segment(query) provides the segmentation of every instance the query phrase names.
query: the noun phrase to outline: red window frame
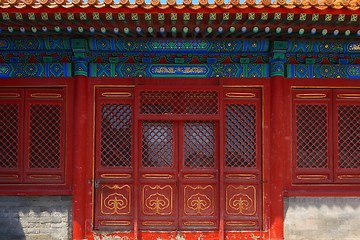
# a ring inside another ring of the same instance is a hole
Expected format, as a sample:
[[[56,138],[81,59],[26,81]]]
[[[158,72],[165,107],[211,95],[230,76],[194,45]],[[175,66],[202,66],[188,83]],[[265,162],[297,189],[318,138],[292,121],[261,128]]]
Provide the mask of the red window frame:
[[[360,156],[359,143],[357,139],[359,138],[358,122],[357,118],[360,106],[360,89],[336,88],[325,88],[292,89],[292,96],[292,183],[297,184],[353,184],[360,183],[360,167],[357,167]],[[340,109],[344,109],[345,113],[341,114]],[[342,160],[343,166],[339,165]]]
[[[15,132],[16,138],[13,142],[17,142],[17,154],[13,154],[13,166],[5,165],[0,168],[0,195],[16,194],[33,195],[43,194],[46,195],[66,195],[71,193],[71,183],[72,135],[70,130],[73,123],[73,87],[70,79],[5,79],[0,87],[0,104],[18,106],[18,111],[17,124],[13,125],[18,128],[17,132],[12,128]],[[6,142],[4,138],[2,141],[9,146],[9,142]],[[4,127],[3,127],[3,130],[12,131]],[[6,150],[6,144],[2,150]]]

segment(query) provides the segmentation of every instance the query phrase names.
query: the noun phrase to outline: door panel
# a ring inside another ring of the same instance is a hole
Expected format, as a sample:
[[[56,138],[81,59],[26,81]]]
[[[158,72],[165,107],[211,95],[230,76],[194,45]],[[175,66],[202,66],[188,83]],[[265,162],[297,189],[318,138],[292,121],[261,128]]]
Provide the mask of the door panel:
[[[257,89],[227,89],[224,94],[225,116],[225,144],[224,149],[225,153],[224,166],[225,166],[224,173],[225,209],[225,230],[258,230],[261,228],[262,210],[262,186],[261,182],[262,156],[262,150],[261,145],[262,139],[261,124],[262,120],[261,103],[261,92]]]
[[[218,125],[216,121],[185,121],[180,124],[181,135],[180,142],[181,153],[179,157],[181,161],[181,177],[180,200],[181,204],[180,209],[180,228],[185,230],[194,229],[201,229],[205,230],[216,229],[218,226],[218,169],[217,133]]]
[[[176,137],[176,123],[169,121],[143,121],[140,123],[141,127],[141,151],[140,172],[141,196],[140,229],[150,230],[153,229],[176,230],[177,226],[177,169],[175,141]]]
[[[132,89],[123,88],[115,89],[102,88],[96,90],[96,129],[95,133],[96,139],[96,145],[95,152],[96,160],[95,164],[96,168],[95,175],[95,229],[106,230],[129,230],[133,229],[134,208],[133,151],[133,113],[132,100],[133,96]]]

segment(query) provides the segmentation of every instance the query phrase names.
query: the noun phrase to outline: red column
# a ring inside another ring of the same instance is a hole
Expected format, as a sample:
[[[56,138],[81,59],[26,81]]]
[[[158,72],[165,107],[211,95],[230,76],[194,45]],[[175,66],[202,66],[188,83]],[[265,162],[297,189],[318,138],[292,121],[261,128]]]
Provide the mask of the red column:
[[[74,143],[73,150],[74,148],[73,161],[73,235],[73,239],[76,240],[85,239],[85,231],[86,197],[86,179],[87,139],[87,120],[88,80],[86,76],[77,75],[74,79],[75,83],[74,112]]]
[[[283,239],[284,208],[283,189],[283,175],[285,174],[283,161],[286,155],[287,147],[285,139],[286,133],[285,129],[287,117],[283,108],[284,94],[283,87],[284,77],[280,76],[271,77],[271,120],[270,124],[271,128],[271,157],[270,166],[271,172],[270,176],[271,184],[270,188],[271,192],[270,196],[271,200],[270,223],[270,233],[271,239]]]

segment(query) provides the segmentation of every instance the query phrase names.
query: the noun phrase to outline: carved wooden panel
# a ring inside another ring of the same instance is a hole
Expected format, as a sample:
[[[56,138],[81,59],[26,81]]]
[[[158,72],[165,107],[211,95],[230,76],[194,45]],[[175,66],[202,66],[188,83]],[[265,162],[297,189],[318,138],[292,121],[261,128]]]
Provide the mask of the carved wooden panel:
[[[215,197],[216,193],[214,187],[210,185],[195,185],[197,186],[185,185],[183,192],[184,198],[183,204],[184,214],[188,216],[212,216],[215,211]]]
[[[101,213],[101,214],[108,215],[121,215],[130,214],[132,210],[131,204],[132,202],[131,191],[131,187],[128,185],[102,185],[100,191]]]
[[[175,213],[174,204],[174,192],[175,190],[173,186],[169,185],[160,185],[144,185],[142,188],[142,193],[141,195],[142,199],[141,204],[142,210],[142,214],[150,216],[167,216],[171,215]]]
[[[134,209],[133,188],[132,184],[123,184],[118,181],[116,183],[112,183],[108,182],[104,183],[100,183],[96,185],[96,190],[97,194],[95,200],[95,229],[110,230],[129,230],[133,225],[132,218]]]
[[[256,184],[240,183],[234,182],[225,186],[225,229],[240,230],[257,230],[261,229],[262,205],[262,200],[261,198],[262,194],[260,184]]]
[[[257,212],[257,201],[259,201],[257,198],[257,190],[255,186],[251,185],[228,185],[226,188],[226,213],[230,216],[254,216]]]
[[[206,178],[203,179],[203,182],[207,182],[209,183],[195,184],[200,179],[194,178],[186,180],[185,178],[183,181],[184,182],[181,186],[180,195],[180,210],[179,214],[180,224],[180,228],[186,230],[203,230],[218,229],[218,190],[216,181],[214,179]],[[199,178],[203,177],[199,175]]]

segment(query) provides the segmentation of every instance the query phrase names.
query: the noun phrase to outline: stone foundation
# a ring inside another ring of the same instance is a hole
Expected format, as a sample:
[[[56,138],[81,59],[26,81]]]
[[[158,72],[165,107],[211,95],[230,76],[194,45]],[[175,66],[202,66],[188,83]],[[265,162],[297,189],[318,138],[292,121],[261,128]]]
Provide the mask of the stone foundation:
[[[285,213],[284,232],[285,240],[360,240],[360,198],[352,197],[291,197],[285,199]]]
[[[72,231],[71,214],[72,200],[70,196],[0,196],[0,240],[4,240],[8,239],[15,240],[70,240]]]

